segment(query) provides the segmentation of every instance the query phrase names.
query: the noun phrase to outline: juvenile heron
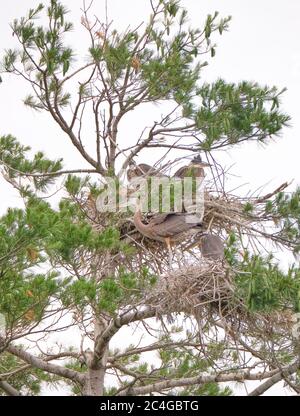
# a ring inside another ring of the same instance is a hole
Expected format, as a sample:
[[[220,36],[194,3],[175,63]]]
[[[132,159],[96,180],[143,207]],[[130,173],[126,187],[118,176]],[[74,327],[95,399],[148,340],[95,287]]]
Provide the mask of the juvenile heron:
[[[203,162],[200,155],[197,155],[197,156],[193,158],[191,162],[187,165],[180,168],[179,168],[173,176],[175,178],[180,178],[182,179],[186,177],[205,177],[204,167],[212,166],[209,163]]]
[[[199,247],[199,248],[203,257],[206,258],[213,260],[220,260],[224,258],[224,244],[221,238],[215,235],[209,234],[207,233],[202,235],[200,240]]]
[[[165,242],[169,252],[169,263],[171,267],[172,256],[171,243],[181,241],[201,231],[201,223],[199,218],[196,214],[182,213],[167,213],[154,215],[148,224],[143,223],[142,214],[139,207],[134,214],[134,222],[135,226],[140,233],[146,237],[158,241]]]
[[[132,161],[130,161],[128,170],[127,171],[127,177],[128,181],[130,181],[135,178],[139,177],[158,176],[159,176],[159,171],[150,165],[144,163],[138,164]]]

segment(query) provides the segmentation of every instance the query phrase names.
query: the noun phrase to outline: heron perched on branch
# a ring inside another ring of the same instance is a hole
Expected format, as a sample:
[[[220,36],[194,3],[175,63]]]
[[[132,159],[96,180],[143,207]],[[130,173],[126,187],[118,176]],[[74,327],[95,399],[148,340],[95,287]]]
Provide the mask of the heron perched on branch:
[[[159,171],[152,166],[144,163],[138,164],[137,164],[133,161],[132,160],[129,164],[129,168],[127,171],[127,177],[128,181],[130,181],[135,178],[139,177],[158,176],[160,175]]]
[[[154,240],[164,242],[169,250],[169,262],[171,267],[172,257],[172,253],[171,244],[175,242],[181,241],[201,231],[201,222],[199,218],[196,214],[182,213],[167,213],[154,215],[148,224],[144,224],[140,208],[138,207],[134,215],[134,222],[135,226],[140,233],[146,237]]]
[[[220,260],[224,258],[224,244],[221,238],[215,235],[214,235],[206,233],[202,235],[200,239],[199,248],[203,257],[206,258],[213,260]]]
[[[205,175],[204,168],[207,167],[211,166],[209,163],[203,162],[200,155],[197,155],[197,156],[193,158],[191,162],[187,165],[180,168],[179,168],[173,176],[175,178],[180,178],[182,179],[186,177],[205,177]]]

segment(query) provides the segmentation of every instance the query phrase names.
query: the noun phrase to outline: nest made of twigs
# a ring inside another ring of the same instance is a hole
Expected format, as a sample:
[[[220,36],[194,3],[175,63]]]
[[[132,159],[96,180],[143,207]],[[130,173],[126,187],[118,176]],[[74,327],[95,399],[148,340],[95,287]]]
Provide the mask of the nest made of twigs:
[[[172,317],[180,312],[193,317],[202,325],[206,323],[216,324],[221,323],[225,330],[233,329],[239,333],[247,336],[251,334],[263,338],[267,332],[272,331],[279,333],[291,330],[293,323],[293,313],[289,310],[266,312],[254,312],[249,310],[245,300],[238,297],[234,279],[235,274],[225,261],[203,259],[198,263],[172,270],[160,277],[154,290],[146,296],[143,303],[157,309],[157,317],[167,314]]]
[[[230,196],[206,191],[204,198],[204,208],[205,206],[203,221],[203,227],[206,229],[213,229],[219,233],[223,232],[224,233],[229,234],[237,228],[242,226],[246,227],[250,225],[254,218],[247,214],[244,207],[244,204],[241,199],[235,196]]]
[[[247,225],[253,220],[244,210],[243,204],[239,198],[225,196],[221,194],[214,194],[206,190],[205,195],[205,210],[203,220],[203,229],[213,229],[217,232],[225,232],[230,233],[236,226]],[[93,228],[98,231],[104,230],[107,226],[111,225],[111,215],[105,212],[97,212],[95,201],[87,200],[84,208],[87,214],[87,217]],[[114,225],[119,228],[121,239],[125,239],[129,236],[134,235],[134,239],[140,240],[138,231],[137,232],[133,223],[133,212],[116,212],[114,215]],[[149,214],[144,216],[147,223],[147,217]]]
[[[234,287],[231,274],[229,268],[221,261],[202,259],[201,262],[190,265],[183,266],[175,270],[170,270],[160,278],[155,288],[146,300],[149,305],[157,307],[157,309],[169,313],[178,311],[190,314],[198,314],[201,309],[212,305],[219,310],[232,303],[234,296]]]

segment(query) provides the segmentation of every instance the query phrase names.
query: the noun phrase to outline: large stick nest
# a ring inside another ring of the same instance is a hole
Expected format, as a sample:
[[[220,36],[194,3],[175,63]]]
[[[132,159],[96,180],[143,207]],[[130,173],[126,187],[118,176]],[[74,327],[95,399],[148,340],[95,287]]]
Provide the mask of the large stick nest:
[[[231,232],[248,237],[247,243],[250,244],[252,249],[256,249],[260,243],[259,238],[268,238],[276,244],[280,243],[280,239],[275,233],[267,235],[263,226],[268,221],[273,221],[265,216],[264,205],[265,201],[273,196],[275,192],[260,198],[252,198],[253,210],[249,213],[245,208],[246,201],[249,204],[249,199],[245,200],[236,196],[214,191],[206,190],[204,204],[203,231],[209,230],[212,234],[216,234],[225,240]],[[81,204],[93,228],[98,232],[104,231],[107,227],[112,225],[118,229],[120,234],[120,240],[124,243],[134,248],[134,255],[130,258],[124,258],[116,259],[116,262],[121,261],[124,266],[133,271],[138,267],[144,265],[148,267],[155,273],[164,274],[168,268],[168,252],[165,244],[154,240],[149,239],[140,234],[136,229],[133,222],[133,212],[127,212],[106,213],[97,211],[95,201],[91,198],[84,198]],[[173,262],[177,263],[177,268],[190,262],[191,255],[195,261],[201,260],[197,245],[200,235],[194,235],[193,240],[182,241],[176,245],[177,250],[181,252],[181,258],[177,261],[175,257]],[[146,224],[153,212],[144,215],[144,221]],[[280,192],[288,184],[284,184],[275,191]]]
[[[149,305],[154,306],[159,310],[169,313],[176,311],[185,312],[188,314],[198,315],[201,311],[208,307],[212,307],[219,311],[225,312],[225,308],[234,300],[234,287],[231,273],[229,268],[221,261],[203,260],[200,264],[187,265],[175,270],[170,270],[160,278],[153,292],[145,299],[145,303],[149,303]]]
[[[278,312],[262,312],[258,313],[250,312],[247,306],[246,301],[238,296],[234,280],[234,271],[223,261],[203,259],[200,263],[182,267],[176,270],[172,270],[160,277],[158,282],[153,291],[145,296],[143,304],[156,308],[158,319],[163,315],[168,315],[172,322],[172,316],[181,313],[194,317],[198,323],[200,333],[208,323],[210,328],[214,325],[221,325],[225,331],[242,334],[246,336],[257,336],[263,339],[267,333],[274,331],[286,335],[287,331],[291,332],[294,323],[292,311],[288,309]]]

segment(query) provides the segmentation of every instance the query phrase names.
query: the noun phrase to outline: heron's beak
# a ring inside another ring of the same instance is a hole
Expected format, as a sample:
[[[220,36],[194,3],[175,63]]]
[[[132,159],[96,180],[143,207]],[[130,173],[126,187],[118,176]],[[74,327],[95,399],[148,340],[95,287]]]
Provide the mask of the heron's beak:
[[[198,162],[200,163],[196,163],[193,165],[201,168],[206,167],[211,167],[212,165],[208,163],[204,162]]]

